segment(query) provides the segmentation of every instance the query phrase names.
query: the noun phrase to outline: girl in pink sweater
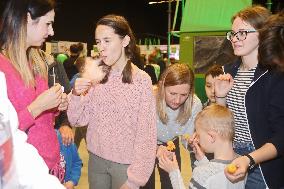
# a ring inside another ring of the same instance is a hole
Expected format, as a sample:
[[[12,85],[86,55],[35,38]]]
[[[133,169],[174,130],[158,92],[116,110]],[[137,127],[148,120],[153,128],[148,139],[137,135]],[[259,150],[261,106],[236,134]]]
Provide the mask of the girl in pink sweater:
[[[70,98],[70,102],[67,113],[71,124],[76,125],[88,125],[87,136],[87,147],[90,153],[89,160],[89,182],[90,188],[108,189],[115,188],[125,189],[132,188],[138,188],[146,183],[150,176],[154,166],[156,147],[156,127],[155,104],[150,77],[143,71],[136,67],[131,61],[133,59],[136,48],[135,39],[127,21],[121,16],[109,15],[102,18],[98,21],[95,33],[95,37],[101,60],[107,65],[111,67],[108,79],[105,83],[94,84],[90,79],[82,78],[78,78],[75,82],[74,88]],[[82,95],[87,91],[87,95]]]
[[[25,1],[9,0],[7,4],[2,16],[2,21],[0,29],[0,71],[4,73],[6,77],[6,81],[9,101],[10,100],[17,111],[19,122],[19,129],[27,133],[28,137],[28,142],[34,146],[42,157],[50,170],[57,173],[61,170],[59,165],[60,161],[59,149],[59,145],[57,137],[53,127],[55,114],[59,110],[65,110],[67,107],[67,95],[62,92],[60,84],[48,89],[47,78],[47,70],[45,62],[40,57],[37,50],[33,47],[41,46],[47,37],[54,34],[52,26],[55,14],[54,9],[56,3],[52,0],[35,0]]]

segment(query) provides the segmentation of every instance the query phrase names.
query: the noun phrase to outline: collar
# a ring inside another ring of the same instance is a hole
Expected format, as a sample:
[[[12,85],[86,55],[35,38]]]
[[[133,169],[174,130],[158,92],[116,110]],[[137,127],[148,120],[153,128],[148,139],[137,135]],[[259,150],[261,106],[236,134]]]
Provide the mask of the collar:
[[[242,62],[240,58],[232,64],[228,64],[224,65],[224,72],[226,73],[230,73],[234,79],[234,77],[235,77],[240,66]],[[255,81],[263,75],[267,70],[265,69],[260,68],[258,63],[255,71],[253,81]]]

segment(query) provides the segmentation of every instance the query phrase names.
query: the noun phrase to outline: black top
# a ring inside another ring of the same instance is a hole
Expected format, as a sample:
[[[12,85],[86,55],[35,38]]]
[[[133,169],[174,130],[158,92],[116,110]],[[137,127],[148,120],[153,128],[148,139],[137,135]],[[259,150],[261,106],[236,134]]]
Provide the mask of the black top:
[[[64,69],[63,65],[60,63],[59,63],[56,62],[51,65],[48,66],[48,83],[49,87],[52,87],[54,84],[54,76],[55,78],[55,82],[60,84],[60,85],[64,87],[64,91],[67,95],[71,90],[70,84]],[[60,126],[65,125],[70,125],[67,116],[66,111],[63,111],[56,117],[55,122],[55,127],[57,130]]]
[[[76,67],[74,63],[77,60],[78,56],[70,56],[69,58],[65,60],[63,64],[67,75],[70,82],[71,80],[75,74],[77,74],[79,72]]]
[[[144,70],[151,78],[152,82],[152,86],[153,85],[157,84],[158,80],[156,76],[154,67],[152,65],[148,64],[146,66],[145,64]]]

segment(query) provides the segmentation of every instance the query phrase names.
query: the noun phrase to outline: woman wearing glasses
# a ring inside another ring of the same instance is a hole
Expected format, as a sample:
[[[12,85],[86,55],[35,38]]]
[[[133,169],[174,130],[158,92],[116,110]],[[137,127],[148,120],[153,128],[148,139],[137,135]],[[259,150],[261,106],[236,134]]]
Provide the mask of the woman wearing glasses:
[[[227,33],[228,40],[230,40],[234,50],[234,54],[240,57],[239,61],[224,66],[225,75],[219,76],[215,84],[215,90],[217,103],[226,105],[234,112],[235,124],[234,150],[242,156],[231,162],[237,166],[237,170],[234,174],[230,174],[225,170],[227,178],[234,182],[245,177],[248,172],[246,189],[279,188],[284,187],[284,136],[284,76],[273,72],[262,69],[258,66],[258,57],[259,35],[258,31],[264,26],[264,22],[270,15],[269,11],[265,8],[258,6],[253,6],[240,11],[232,19],[232,31]]]

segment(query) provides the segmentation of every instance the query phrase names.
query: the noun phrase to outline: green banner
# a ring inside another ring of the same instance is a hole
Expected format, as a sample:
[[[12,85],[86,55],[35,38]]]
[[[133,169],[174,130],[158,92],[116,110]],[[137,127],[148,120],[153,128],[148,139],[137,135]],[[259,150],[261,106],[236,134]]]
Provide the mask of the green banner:
[[[250,6],[253,2],[250,0],[186,0],[185,6],[182,18],[182,21],[180,29],[181,32],[189,32],[212,31],[222,31],[229,30],[231,26],[231,17],[237,12],[245,7]]]

